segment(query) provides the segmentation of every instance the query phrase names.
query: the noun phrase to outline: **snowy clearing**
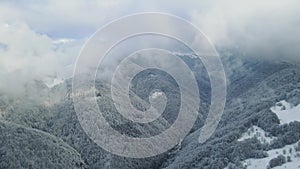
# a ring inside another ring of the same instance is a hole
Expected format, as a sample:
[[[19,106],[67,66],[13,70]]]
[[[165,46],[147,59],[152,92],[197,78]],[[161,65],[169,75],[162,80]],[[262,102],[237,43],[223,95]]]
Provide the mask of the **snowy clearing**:
[[[269,134],[259,127],[257,126],[252,126],[252,127],[248,129],[248,131],[243,134],[240,139],[237,140],[239,141],[243,141],[247,139],[250,139],[256,137],[262,144],[269,143],[275,139],[275,137],[269,136]]]
[[[280,120],[280,124],[290,123],[291,122],[296,121],[300,121],[300,104],[296,106],[293,106],[293,105],[289,103],[284,100],[281,101],[276,103],[276,105],[270,108],[272,112],[276,114]]]
[[[250,159],[243,161],[244,166],[248,167],[246,168],[249,169],[266,169],[269,164],[270,160],[274,158],[280,156],[278,155],[283,155],[286,159],[287,161],[286,163],[280,166],[274,167],[274,169],[293,169],[300,168],[300,152],[295,150],[296,146],[297,148],[298,143],[296,143],[294,144],[285,146],[285,147],[278,149],[274,149],[267,152],[269,156],[265,158],[259,159]],[[291,161],[290,162],[287,160],[289,157]]]

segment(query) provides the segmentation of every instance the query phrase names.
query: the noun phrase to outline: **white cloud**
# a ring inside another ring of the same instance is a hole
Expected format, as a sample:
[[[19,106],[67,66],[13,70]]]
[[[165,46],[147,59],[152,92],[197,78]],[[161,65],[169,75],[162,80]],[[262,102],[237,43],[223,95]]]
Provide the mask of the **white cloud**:
[[[73,63],[81,46],[81,43],[77,41],[76,43],[70,44],[66,47],[64,45],[56,46],[53,42],[54,40],[45,35],[39,34],[31,30],[26,24],[19,22],[9,24],[5,23],[0,24],[0,45],[5,46],[5,50],[0,50],[0,82],[1,80],[0,89],[1,92],[8,92],[17,94],[21,92],[25,84],[32,82],[34,80],[44,80],[45,78],[62,76],[66,66]]]
[[[228,0],[230,1],[219,1],[212,6],[208,11],[203,12],[196,10],[191,12],[192,21],[204,31],[213,41],[215,43],[221,46],[236,45],[240,46],[248,56],[258,56],[264,58],[268,58],[272,59],[279,58],[283,60],[288,59],[299,60],[300,49],[296,46],[299,46],[300,32],[300,10],[299,12],[300,1],[294,0],[288,0],[284,1],[276,0],[268,0],[260,1],[256,0],[248,1]]]
[[[207,34],[214,43],[220,46],[239,45],[249,56],[253,55],[257,55],[267,58],[278,58],[299,60],[300,47],[298,47],[300,42],[300,12],[298,8],[300,5],[300,1],[296,0],[266,0],[262,1],[254,0],[248,0],[244,1],[234,0],[223,1],[219,0],[203,1],[193,0],[189,1],[171,0],[161,1],[157,0],[151,1],[117,0],[92,0],[88,1],[84,0],[69,1],[55,0],[32,1],[16,0],[2,0],[0,6],[0,90],[11,87],[13,85],[21,85],[28,81],[35,79],[40,79],[46,76],[52,76],[59,75],[67,65],[69,73],[78,54],[80,48],[84,40],[76,40],[79,38],[86,38],[103,25],[112,20],[128,14],[153,11],[171,13],[185,18],[189,20]],[[18,83],[14,80],[18,79]]]

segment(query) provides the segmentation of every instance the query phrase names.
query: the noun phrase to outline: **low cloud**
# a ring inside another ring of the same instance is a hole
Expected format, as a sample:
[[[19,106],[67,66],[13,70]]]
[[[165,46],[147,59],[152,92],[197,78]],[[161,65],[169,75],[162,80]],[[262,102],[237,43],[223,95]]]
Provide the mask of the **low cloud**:
[[[74,43],[66,48],[62,41],[60,44],[54,43],[55,41],[46,35],[39,34],[31,30],[26,24],[20,22],[16,22],[12,24],[4,23],[0,24],[0,74],[0,91],[5,93],[14,94],[19,94],[23,92],[26,84],[31,83],[36,80],[41,81],[45,80],[48,78],[66,78],[64,73],[66,68],[69,64],[73,64],[74,56],[79,50],[81,46],[81,43],[78,44]]]
[[[296,0],[266,0],[262,1],[256,0],[248,0],[244,1],[234,0],[223,1],[221,0],[203,1],[193,0],[186,2],[175,0],[158,1],[108,0],[95,0],[91,1],[77,0],[71,2],[58,0],[30,1],[2,0],[0,6],[0,92],[21,93],[23,87],[26,83],[47,78],[63,77],[70,76],[75,61],[81,47],[86,38],[87,38],[100,27],[112,20],[125,15],[140,12],[162,12],[174,14],[184,18],[190,21],[199,28],[211,39],[213,43],[220,47],[238,47],[244,52],[247,57],[253,56],[261,58],[284,60],[299,62],[300,44],[300,1]],[[61,75],[65,73],[68,68],[68,75]],[[132,26],[136,26],[133,22]]]
[[[219,46],[226,47],[234,45],[240,47],[246,55],[248,57],[253,56],[261,58],[300,61],[300,47],[300,12],[299,10],[300,2],[295,0],[289,0],[283,1],[273,0],[257,1],[259,0],[249,1],[228,0],[230,1],[220,1],[211,6],[210,10],[203,12],[195,10],[191,12],[192,22],[198,26],[210,37],[213,42]]]

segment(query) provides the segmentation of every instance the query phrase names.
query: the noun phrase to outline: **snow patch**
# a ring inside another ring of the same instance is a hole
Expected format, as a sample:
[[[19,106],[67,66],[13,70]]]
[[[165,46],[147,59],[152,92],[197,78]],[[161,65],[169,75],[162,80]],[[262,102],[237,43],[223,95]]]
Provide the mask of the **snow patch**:
[[[180,57],[184,56],[189,57],[195,59],[199,57],[192,52],[190,53],[184,53],[176,52],[172,52],[172,54]]]
[[[243,134],[242,135],[240,139],[238,139],[238,141],[242,141],[256,137],[262,144],[268,143],[270,144],[276,137],[269,136],[269,133],[265,132],[264,130],[257,126],[253,126],[247,130],[248,131]]]
[[[271,111],[277,115],[280,121],[280,124],[291,123],[289,122],[298,121],[300,122],[300,104],[296,106],[293,106],[293,105],[289,103],[284,100],[281,101],[276,103],[276,105],[270,108]]]
[[[156,92],[152,93],[151,97],[152,99],[156,99],[158,97],[163,95],[163,92]]]
[[[48,79],[43,82],[47,85],[48,88],[52,88],[57,85],[61,84],[65,81],[63,79],[59,78],[55,78],[50,80]]]
[[[268,151],[267,150],[268,156],[269,157],[258,159],[248,159],[242,162],[244,166],[246,166],[247,169],[266,169],[269,164],[270,160],[279,156],[279,155],[283,155],[286,159],[287,162],[284,164],[280,166],[274,167],[274,169],[292,169],[299,168],[300,164],[300,152],[295,150],[298,145],[298,143],[296,143],[294,144],[285,146],[285,147],[279,149],[275,149]],[[290,161],[287,160],[288,156],[290,159]]]

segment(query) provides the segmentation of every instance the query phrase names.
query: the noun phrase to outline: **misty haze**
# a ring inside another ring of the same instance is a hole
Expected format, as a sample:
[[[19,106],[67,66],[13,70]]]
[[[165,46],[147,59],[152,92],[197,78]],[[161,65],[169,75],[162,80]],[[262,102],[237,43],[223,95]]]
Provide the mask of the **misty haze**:
[[[51,0],[33,1],[1,0],[0,5],[0,169],[76,169],[272,169],[300,169],[300,0],[252,0],[240,1],[236,0],[190,1],[168,0],[164,1],[102,0],[79,0],[69,1]]]

